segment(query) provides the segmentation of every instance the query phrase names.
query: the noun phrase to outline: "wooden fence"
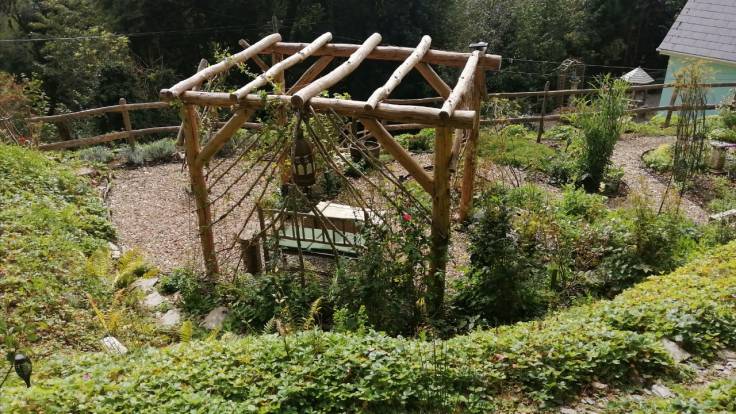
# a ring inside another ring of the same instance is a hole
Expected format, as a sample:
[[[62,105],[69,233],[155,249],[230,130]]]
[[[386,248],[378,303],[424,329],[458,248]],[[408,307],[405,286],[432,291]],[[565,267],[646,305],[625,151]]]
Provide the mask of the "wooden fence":
[[[486,119],[481,120],[482,125],[520,124],[529,123],[539,123],[538,132],[538,141],[544,131],[544,122],[559,121],[565,116],[576,113],[572,111],[560,114],[547,115],[546,111],[547,107],[546,103],[549,98],[592,94],[598,92],[598,89],[575,89],[550,91],[547,84],[544,91],[516,92],[492,93],[487,95],[489,99],[514,99],[532,97],[543,98],[540,115],[508,118]],[[675,84],[670,83],[656,84],[629,87],[629,91],[633,93],[641,91],[661,90],[674,87],[674,91],[668,106],[631,108],[626,112],[637,115],[667,111],[664,127],[669,126],[673,112],[683,109],[683,105],[676,105],[679,91]],[[736,87],[736,82],[729,83],[715,83],[703,84],[702,86],[711,88]],[[710,110],[716,109],[718,105],[714,104],[707,104],[701,109]],[[732,105],[736,106],[736,96]]]
[[[32,117],[26,120],[31,123],[56,123],[105,115],[111,113],[120,113],[125,130],[89,137],[38,145],[39,150],[59,150],[93,145],[117,140],[126,139],[131,145],[135,144],[137,137],[153,134],[166,133],[177,134],[180,129],[180,125],[133,129],[129,112],[145,110],[158,110],[170,108],[167,102],[151,102],[130,104],[122,97],[117,105],[96,108],[65,114]],[[548,90],[547,86],[543,91],[489,93],[486,97],[507,99],[530,98],[543,98],[540,115],[480,120],[482,125],[493,125],[539,123],[538,135],[539,139],[544,130],[544,123],[557,121],[574,112],[567,112],[563,114],[546,114],[547,100],[553,97],[562,97],[591,94],[597,92],[597,89]],[[675,88],[668,106],[632,108],[627,112],[635,115],[667,111],[664,127],[669,126],[673,112],[682,109],[682,105],[675,105],[679,92],[675,85],[671,84],[657,84],[629,87],[630,92],[658,90],[669,88]],[[400,105],[429,105],[441,102],[444,98],[407,99],[390,99],[385,102]],[[418,129],[428,126],[421,124],[394,124],[385,126],[390,131]],[[736,87],[736,82],[730,83],[712,83],[703,85],[711,88],[722,87]],[[261,125],[257,123],[246,123],[243,128],[258,129]],[[711,110],[716,109],[717,105],[709,104],[702,109]]]

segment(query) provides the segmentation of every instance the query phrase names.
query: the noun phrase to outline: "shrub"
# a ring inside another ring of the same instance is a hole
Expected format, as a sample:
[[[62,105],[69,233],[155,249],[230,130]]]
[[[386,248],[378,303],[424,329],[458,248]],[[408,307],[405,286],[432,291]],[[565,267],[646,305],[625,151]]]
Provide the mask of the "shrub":
[[[670,171],[673,164],[673,146],[670,144],[663,144],[655,149],[647,152],[643,155],[642,160],[645,165],[657,172],[662,173]]]
[[[426,128],[415,134],[401,134],[396,137],[397,141],[404,147],[413,152],[424,152],[431,151],[434,145],[434,141],[435,133],[434,129]]]
[[[722,124],[725,128],[733,130],[736,129],[736,111],[733,107],[732,104],[734,97],[734,92],[729,95],[726,99],[719,107],[719,114],[720,120]]]
[[[736,129],[719,128],[715,128],[708,132],[708,139],[713,140],[727,142],[736,143]]]
[[[96,146],[84,149],[77,152],[78,157],[82,160],[87,162],[94,163],[101,163],[106,164],[113,160],[115,156],[114,152],[109,148],[105,146]]]
[[[368,322],[372,328],[394,334],[414,334],[423,316],[417,302],[420,302],[423,277],[428,272],[426,260],[429,242],[422,223],[419,218],[414,218],[420,214],[409,208],[406,212],[394,217],[387,217],[388,222],[364,227],[362,234],[365,242],[356,260],[347,262],[341,262],[330,289],[329,299],[336,309],[345,309],[349,316],[354,318],[363,306]]]
[[[464,279],[460,280],[455,288],[457,293],[452,302],[458,319],[464,316],[479,316],[489,323],[496,325],[526,319],[541,314],[545,309],[540,294],[539,277],[536,264],[523,253],[519,239],[511,225],[511,212],[507,203],[508,195],[486,197],[476,216],[475,221],[470,230],[471,249],[470,266]],[[528,190],[521,193],[536,199],[538,194]]]
[[[579,108],[577,124],[583,132],[584,141],[583,154],[580,160],[581,169],[584,174],[582,178],[587,192],[597,192],[599,189],[610,160],[615,145],[620,136],[623,129],[624,115],[627,108],[627,93],[628,83],[622,80],[612,80],[609,75],[599,81],[597,96],[591,101],[580,101],[576,104]]]
[[[565,400],[593,380],[614,385],[625,385],[678,374],[678,368],[658,342],[663,336],[675,340],[681,337],[687,350],[703,357],[724,346],[736,346],[736,303],[731,299],[736,293],[736,244],[732,244],[670,275],[656,277],[631,289],[614,300],[576,307],[538,321],[527,322],[441,341],[405,340],[372,333],[365,335],[307,332],[287,336],[265,335],[218,341],[195,341],[158,350],[151,349],[123,357],[92,353],[60,358],[43,366],[33,388],[11,387],[3,394],[0,404],[9,413],[23,413],[51,407],[60,412],[166,412],[183,411],[244,412],[370,412],[528,412],[530,404]],[[712,394],[717,407],[732,405],[730,387],[725,386]]]
[[[584,219],[588,222],[592,222],[606,214],[605,197],[597,195],[588,194],[584,191],[571,185],[564,186],[563,197],[557,208],[559,213],[566,217],[579,217]]]
[[[148,163],[167,162],[176,154],[176,142],[172,139],[165,139],[146,144],[140,144],[133,147],[125,147],[122,153],[128,164],[138,166]]]
[[[714,199],[709,202],[708,206],[708,210],[713,213],[718,213],[734,209],[736,209],[736,190],[730,180],[724,177],[715,177],[713,181]]]

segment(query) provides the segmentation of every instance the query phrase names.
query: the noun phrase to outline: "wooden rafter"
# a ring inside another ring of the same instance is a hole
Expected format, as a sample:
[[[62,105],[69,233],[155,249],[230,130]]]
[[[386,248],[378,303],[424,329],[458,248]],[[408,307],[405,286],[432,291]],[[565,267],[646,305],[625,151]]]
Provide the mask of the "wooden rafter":
[[[481,51],[475,51],[468,60],[455,87],[443,105],[439,116],[444,119],[449,119],[468,92],[471,90],[481,54]]]
[[[373,33],[348,59],[348,60],[327,74],[316,80],[292,96],[291,101],[293,106],[301,107],[312,98],[327,89],[334,85],[346,77],[356,69],[378,45],[382,40],[381,34]]]
[[[241,99],[257,89],[266,85],[270,82],[277,76],[289,68],[304,61],[308,57],[332,40],[332,34],[328,32],[322,35],[306,47],[297,53],[274,65],[268,70],[249,83],[233,93],[234,99]]]
[[[256,65],[260,68],[262,72],[265,72],[269,70],[269,65],[262,60],[263,59],[257,54],[252,57],[252,58]],[[240,39],[239,44],[243,49],[247,49],[251,47],[251,45],[244,39]]]
[[[375,90],[373,94],[368,98],[366,105],[366,109],[371,110],[375,109],[377,104],[389,96],[405,77],[421,60],[429,50],[432,40],[430,36],[424,36],[419,44],[412,53],[393,73],[387,82],[381,87]]]
[[[180,96],[183,92],[187,91],[209,79],[219,74],[227,71],[234,66],[250,59],[270,46],[281,40],[281,34],[272,34],[262,39],[258,42],[250,47],[213,65],[178,83],[169,89],[162,90],[160,94],[163,98],[170,99]]]

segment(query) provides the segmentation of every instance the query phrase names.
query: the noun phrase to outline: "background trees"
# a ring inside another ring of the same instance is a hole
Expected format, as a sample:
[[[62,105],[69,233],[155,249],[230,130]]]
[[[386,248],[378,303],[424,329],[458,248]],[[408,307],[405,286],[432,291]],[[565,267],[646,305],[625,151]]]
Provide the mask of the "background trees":
[[[464,50],[470,42],[489,41],[489,50],[515,60],[504,62],[504,71],[489,78],[489,87],[500,90],[520,90],[539,87],[552,76],[559,62],[570,57],[579,58],[588,64],[663,67],[664,61],[655,50],[686,0],[393,0],[375,1],[353,0],[226,0],[203,2],[190,0],[6,0],[0,6],[0,69],[16,75],[33,74],[43,82],[45,91],[50,98],[49,112],[116,102],[121,95],[131,100],[155,99],[158,90],[191,73],[201,57],[213,56],[216,50],[235,46],[240,38],[254,40],[277,28],[286,40],[306,41],[325,31],[332,31],[337,42],[360,42],[373,32],[381,32],[385,44],[415,45],[423,34],[432,35],[434,47]],[[343,85],[354,97],[362,98],[392,71],[392,66],[376,63],[363,67]],[[396,96],[416,96],[426,91],[420,77],[409,77]],[[588,75],[612,70],[608,68],[589,67]],[[375,79],[375,86],[365,79]]]

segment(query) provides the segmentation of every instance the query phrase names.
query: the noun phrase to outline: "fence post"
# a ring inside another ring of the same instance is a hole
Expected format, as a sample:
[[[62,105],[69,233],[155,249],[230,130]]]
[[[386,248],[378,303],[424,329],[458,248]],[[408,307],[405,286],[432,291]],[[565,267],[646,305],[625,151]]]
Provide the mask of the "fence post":
[[[676,103],[679,93],[679,88],[675,87],[671,98],[669,103],[669,107],[665,121],[663,127],[667,129],[670,125],[673,111],[672,107],[674,107]]]
[[[545,85],[544,93],[543,98],[541,109],[541,113],[539,125],[538,130],[537,141],[535,142],[540,143],[541,139],[544,132],[544,118],[546,114],[546,108],[549,91],[550,83],[548,80]]]
[[[125,98],[120,98],[119,103],[121,109],[121,113],[124,127],[128,134],[127,138],[128,144],[132,147],[134,147],[136,143],[135,135],[132,131],[132,125],[129,112],[127,108],[127,102]]]

